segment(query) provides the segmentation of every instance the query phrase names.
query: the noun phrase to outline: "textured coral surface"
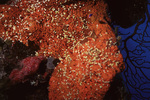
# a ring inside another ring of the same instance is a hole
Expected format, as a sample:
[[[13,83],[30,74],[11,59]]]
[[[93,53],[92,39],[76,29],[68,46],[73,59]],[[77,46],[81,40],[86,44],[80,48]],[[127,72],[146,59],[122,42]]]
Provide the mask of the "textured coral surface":
[[[0,10],[1,14],[0,19],[1,17],[1,22],[0,24],[1,28],[0,32],[0,36],[4,38],[5,39],[18,40],[22,42],[27,45],[28,45],[28,40],[33,41],[39,45],[41,49],[39,50],[37,54],[41,54],[47,56],[51,55],[55,57],[62,57],[66,49],[71,49],[77,42],[80,38],[84,38],[86,36],[90,35],[97,26],[96,26],[99,22],[99,20],[104,23],[106,22],[107,23],[105,19],[108,19],[106,15],[106,13],[105,6],[107,5],[102,2],[96,3],[96,5],[92,2],[86,2],[81,1],[77,3],[78,2],[65,3],[56,5],[51,6],[51,1],[40,2],[36,1],[28,0],[22,0],[15,5],[16,6],[1,5]],[[90,14],[94,15],[90,17],[89,16]],[[95,5],[96,7],[92,7]],[[103,6],[98,6],[101,5]]]
[[[116,45],[114,45],[115,39],[115,37],[111,30],[107,33],[108,32],[102,32],[98,35],[95,35],[96,38],[88,37],[78,42],[74,48],[73,51],[67,51],[67,56],[56,68],[53,73],[49,83],[50,84],[49,91],[49,99],[77,99],[81,99],[81,100],[85,99],[89,100],[90,99],[95,99],[102,100],[105,94],[109,88],[110,84],[109,84],[116,73],[120,72],[120,70],[123,65],[123,61],[122,56],[118,50]]]
[[[16,40],[22,42],[28,46],[28,40],[33,41],[40,47],[40,50],[36,52],[36,56],[42,56],[58,58],[62,62],[55,68],[49,83],[49,98],[50,100],[54,99],[58,100],[63,99],[99,99],[99,100],[103,98],[110,85],[109,83],[111,82],[116,73],[119,73],[123,67],[123,60],[121,55],[116,45],[116,39],[114,33],[108,23],[110,20],[107,15],[106,9],[107,5],[105,4],[103,0],[79,0],[75,1],[71,0],[47,0],[43,1],[39,0],[20,0],[10,5],[0,5],[0,35],[4,40],[11,39],[14,43]]]

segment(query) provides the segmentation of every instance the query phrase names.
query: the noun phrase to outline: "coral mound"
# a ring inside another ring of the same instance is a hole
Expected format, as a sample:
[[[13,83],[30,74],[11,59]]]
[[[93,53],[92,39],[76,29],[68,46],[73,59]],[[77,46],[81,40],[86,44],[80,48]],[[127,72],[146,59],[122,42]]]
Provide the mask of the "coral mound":
[[[91,100],[89,99],[95,99],[102,100],[110,86],[110,82],[112,81],[112,78],[124,68],[122,55],[120,53],[116,45],[115,44],[115,37],[112,31],[111,30],[107,33],[108,32],[102,32],[98,35],[95,35],[95,38],[92,38],[91,36],[84,39],[78,42],[76,46],[74,48],[72,52],[68,51],[65,60],[62,61],[56,68],[53,73],[49,83],[49,100],[56,100],[69,99],[73,100],[78,99],[84,100],[83,99]]]

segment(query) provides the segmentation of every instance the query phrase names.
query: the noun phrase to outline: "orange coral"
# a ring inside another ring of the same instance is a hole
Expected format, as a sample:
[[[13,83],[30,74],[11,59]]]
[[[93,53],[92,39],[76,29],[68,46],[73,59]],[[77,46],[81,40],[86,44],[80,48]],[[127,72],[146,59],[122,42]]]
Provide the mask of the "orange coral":
[[[115,76],[116,72],[120,72],[123,60],[122,57],[115,44],[115,36],[113,32],[107,22],[110,21],[106,11],[107,4],[105,4],[103,0],[89,0],[85,1],[79,0],[42,0],[20,0],[13,6],[0,6],[0,36],[4,39],[10,39],[15,42],[16,40],[28,45],[28,40],[33,41],[40,46],[40,50],[37,52],[37,56],[43,55],[47,57],[52,56],[61,60],[61,62],[56,68],[50,80],[49,85],[49,99],[63,99],[67,98],[74,99],[72,98],[89,99],[102,99],[104,96],[110,85],[109,84],[113,77]]]
[[[0,25],[2,28],[0,31],[0,36],[4,38],[5,39],[10,39],[14,41],[16,40],[22,42],[27,45],[28,45],[28,40],[33,41],[40,46],[41,50],[40,49],[37,53],[41,55],[50,56],[50,55],[58,58],[63,56],[63,52],[67,49],[69,49],[75,44],[76,44],[79,39],[89,35],[91,34],[91,31],[95,30],[95,26],[98,22],[99,20],[103,20],[105,16],[107,19],[105,7],[106,5],[103,1],[99,2],[94,6],[94,2],[86,2],[80,1],[78,2],[65,4],[65,3],[60,5],[59,3],[63,3],[67,0],[58,0],[58,5],[50,5],[56,0],[50,1],[46,0],[45,2],[40,2],[29,0],[21,0],[14,6],[6,6],[8,7],[1,6],[1,11],[4,11],[0,14],[3,15],[6,13],[8,16],[9,14],[9,18],[5,17],[3,17],[2,16]],[[90,13],[94,14],[90,18],[88,17]],[[12,15],[11,9],[18,9],[13,11]],[[99,5],[103,5],[104,6],[99,6]],[[100,13],[99,9],[101,9]],[[6,11],[8,12],[3,12]]]
[[[109,88],[110,86],[109,82],[110,83],[115,75],[121,71],[120,69],[123,69],[123,60],[122,56],[117,48],[115,44],[115,36],[113,32],[109,29],[110,27],[106,25],[107,31],[99,33],[97,36],[95,33],[95,37],[85,37],[83,40],[79,41],[73,49],[73,51],[67,51],[66,55],[67,55],[65,59],[57,66],[50,80],[49,85],[50,83],[49,92],[49,100],[57,99],[55,100],[69,99],[73,100],[74,99],[81,99],[81,100],[85,99],[89,100],[90,99],[95,99],[102,100],[105,94]],[[101,26],[103,25],[98,24]],[[100,27],[103,28],[105,27]]]

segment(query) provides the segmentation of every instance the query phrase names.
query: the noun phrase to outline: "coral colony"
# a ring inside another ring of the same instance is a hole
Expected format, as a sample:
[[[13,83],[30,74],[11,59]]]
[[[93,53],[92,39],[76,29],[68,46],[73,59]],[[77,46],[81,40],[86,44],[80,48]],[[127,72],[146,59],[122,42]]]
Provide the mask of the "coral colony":
[[[9,5],[0,5],[0,37],[5,40],[10,39],[15,43],[15,41],[19,41],[28,46],[28,41],[34,41],[40,47],[40,51],[36,51],[36,56],[31,58],[26,58],[22,61],[22,65],[24,66],[21,70],[17,70],[17,73],[13,70],[10,76],[10,78],[13,82],[23,80],[26,75],[32,73],[36,71],[41,60],[45,58],[42,57],[51,57],[59,59],[60,63],[56,66],[52,75],[49,82],[49,100],[53,100],[54,99],[58,100],[67,99],[95,99],[102,100],[110,86],[110,82],[112,81],[112,78],[124,68],[123,58],[118,49],[117,46],[115,35],[108,23],[110,20],[106,12],[107,4],[105,4],[103,0],[96,1],[94,0],[34,0],[18,0],[18,1]]]

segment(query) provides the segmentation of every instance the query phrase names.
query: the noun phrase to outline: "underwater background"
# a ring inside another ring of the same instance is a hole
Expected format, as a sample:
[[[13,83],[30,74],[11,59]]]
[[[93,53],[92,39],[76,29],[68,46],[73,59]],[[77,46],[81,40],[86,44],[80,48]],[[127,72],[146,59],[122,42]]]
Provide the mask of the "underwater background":
[[[123,82],[127,90],[131,96],[131,100],[150,100],[150,0],[123,0],[125,1],[119,0],[107,0],[107,2],[109,6],[110,13],[110,17],[112,17],[112,23],[109,23],[113,26],[112,27],[116,33],[116,37],[118,38],[118,46],[123,56],[125,64],[125,69],[121,74],[122,79],[123,77]],[[44,88],[42,92],[44,91],[48,92],[45,89],[47,82],[46,85],[41,88]],[[17,87],[17,89],[21,87],[23,88],[23,86],[22,85]],[[10,91],[11,95],[14,91]],[[2,3],[2,0],[0,0],[0,3]],[[11,89],[15,90],[16,88]],[[43,97],[43,96],[44,95],[40,96]],[[34,92],[37,93],[39,92]],[[27,93],[30,94],[32,93]]]

